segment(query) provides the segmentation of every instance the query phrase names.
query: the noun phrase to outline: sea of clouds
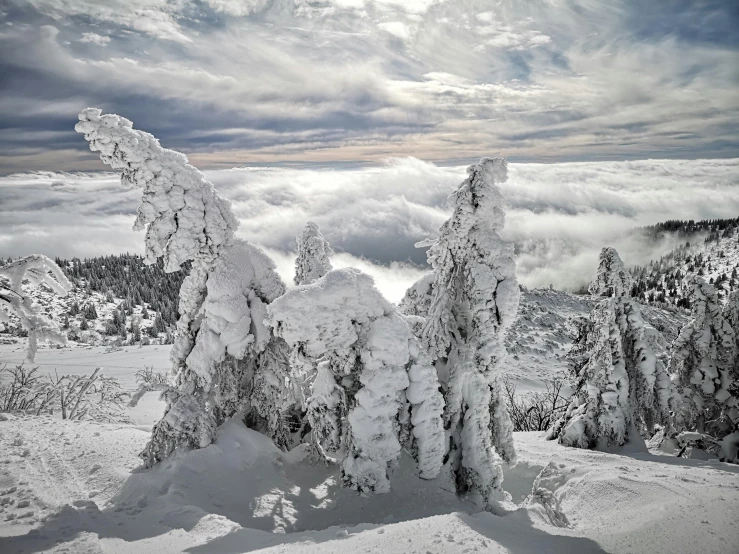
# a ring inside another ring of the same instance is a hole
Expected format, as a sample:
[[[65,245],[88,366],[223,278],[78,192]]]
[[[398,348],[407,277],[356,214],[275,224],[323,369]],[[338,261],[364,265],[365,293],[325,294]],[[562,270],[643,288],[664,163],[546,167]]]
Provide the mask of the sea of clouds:
[[[616,246],[627,264],[643,264],[675,247],[678,238],[651,242],[633,229],[669,219],[697,219],[739,217],[739,159],[710,160],[657,160],[544,164],[509,164],[509,181],[501,186],[508,208],[504,235],[517,245],[519,281],[529,287],[552,286],[574,290],[590,281],[602,246]],[[292,280],[296,236],[310,219],[318,223],[336,251],[335,267],[356,266],[372,275],[387,298],[397,302],[407,287],[426,271],[424,250],[413,247],[415,242],[436,236],[439,227],[450,214],[448,196],[466,176],[465,167],[442,167],[413,158],[388,160],[384,165],[345,169],[238,168],[203,172],[230,201],[241,223],[238,235],[262,246],[272,256],[286,283]],[[143,251],[143,233],[131,230],[141,190],[124,188],[116,174],[36,172],[0,177],[0,256],[15,256],[33,253],[67,257]]]

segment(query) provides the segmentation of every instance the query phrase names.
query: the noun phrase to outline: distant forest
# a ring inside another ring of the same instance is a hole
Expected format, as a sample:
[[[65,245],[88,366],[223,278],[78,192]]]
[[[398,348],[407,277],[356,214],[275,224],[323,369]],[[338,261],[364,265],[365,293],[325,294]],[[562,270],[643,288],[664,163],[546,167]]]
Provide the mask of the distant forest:
[[[185,264],[179,272],[164,273],[162,261],[146,266],[142,256],[127,253],[84,259],[74,258],[70,260],[55,258],[56,262],[73,282],[87,290],[110,294],[114,297],[124,299],[130,306],[148,304],[149,308],[160,313],[163,320],[169,326],[174,326],[178,320],[177,301],[180,287],[190,268],[189,262]]]
[[[733,232],[735,228],[739,227],[739,217],[731,219],[713,219],[696,221],[692,220],[669,220],[650,226],[642,227],[637,230],[647,236],[654,238],[659,238],[667,234],[690,237],[700,233],[706,233],[707,235],[705,242],[716,241],[723,236],[730,236]]]

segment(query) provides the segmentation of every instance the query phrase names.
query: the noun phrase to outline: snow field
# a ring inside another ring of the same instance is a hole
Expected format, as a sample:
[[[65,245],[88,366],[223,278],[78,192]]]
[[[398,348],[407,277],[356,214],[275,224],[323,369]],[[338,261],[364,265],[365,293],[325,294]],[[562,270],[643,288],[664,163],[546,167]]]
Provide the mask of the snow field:
[[[417,479],[414,463],[405,456],[391,472],[391,493],[363,496],[341,486],[338,468],[304,458],[302,448],[283,454],[267,438],[233,421],[225,424],[216,443],[200,450],[179,454],[148,471],[139,471],[136,453],[142,449],[149,435],[134,426],[61,421],[45,417],[2,417],[0,429],[0,552],[140,553],[145,552],[271,553],[354,552],[400,553],[485,552],[539,553],[602,552],[645,554],[731,552],[739,539],[735,518],[739,504],[739,468],[718,462],[680,459],[643,453],[612,454],[563,447],[534,433],[514,433],[519,465],[505,468],[504,488],[514,498],[500,515],[470,512],[474,508],[434,482]]]

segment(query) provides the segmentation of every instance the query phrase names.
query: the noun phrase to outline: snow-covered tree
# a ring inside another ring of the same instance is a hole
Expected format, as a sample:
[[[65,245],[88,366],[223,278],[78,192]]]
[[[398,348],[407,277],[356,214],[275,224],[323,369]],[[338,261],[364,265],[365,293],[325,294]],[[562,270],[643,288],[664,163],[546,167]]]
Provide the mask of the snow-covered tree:
[[[673,343],[669,367],[676,375],[679,388],[684,400],[684,409],[681,413],[681,424],[687,430],[706,434],[719,440],[738,429],[739,419],[739,400],[736,379],[737,337],[737,294],[732,294],[726,307],[722,310],[716,289],[701,278],[696,279],[689,297],[693,319],[684,326]]]
[[[296,237],[297,249],[298,254],[295,263],[296,272],[293,282],[297,285],[309,284],[324,276],[328,272],[333,269],[330,260],[334,252],[321,233],[318,224],[309,221],[301,234]],[[317,366],[305,356],[300,347],[296,346],[292,351],[290,358],[293,376],[297,383],[303,408],[307,408],[307,399],[310,395],[311,386],[317,374]]]
[[[294,281],[296,285],[309,284],[322,277],[329,271],[333,269],[330,261],[330,257],[334,253],[332,249],[321,233],[318,224],[312,222],[308,222],[303,232],[296,237],[298,255],[295,263],[296,271]]]
[[[441,467],[445,444],[441,418],[443,402],[434,368],[403,317],[377,290],[371,278],[355,269],[332,270],[311,284],[298,286],[274,301],[267,308],[275,334],[285,339],[291,347],[298,348],[318,369],[308,402],[308,416],[316,445],[326,458],[341,464],[345,484],[361,491],[386,492],[391,488],[387,469],[398,460],[404,442],[417,461],[421,478],[434,478]]]
[[[507,162],[501,158],[486,158],[468,168],[468,177],[451,197],[454,208],[451,218],[441,227],[439,238],[431,244],[427,254],[433,272],[411,288],[402,305],[407,314],[424,318],[423,324],[418,325],[421,341],[435,361],[445,397],[444,423],[448,436],[448,468],[460,494],[470,493],[488,508],[502,496],[502,470],[496,458],[496,453],[509,463],[515,462],[511,422],[506,408],[502,376],[506,352],[503,337],[515,319],[520,295],[516,277],[513,245],[500,237],[505,218],[503,198],[496,184],[507,181]]]
[[[122,173],[122,183],[144,188],[135,228],[146,228],[146,262],[150,264],[163,257],[165,272],[177,271],[185,261],[192,261],[191,273],[184,279],[180,292],[178,331],[172,351],[173,371],[171,388],[163,393],[168,405],[164,417],[154,428],[151,440],[142,454],[147,466],[160,461],[180,446],[203,447],[214,440],[218,424],[237,414],[249,425],[268,434],[281,446],[286,446],[288,435],[283,409],[292,393],[288,378],[288,347],[262,323],[266,317],[265,305],[284,292],[284,285],[274,270],[274,264],[259,248],[233,238],[238,222],[229,204],[183,154],[163,148],[152,135],[133,129],[131,121],[116,115],[102,115],[98,109],[87,109],[80,113],[76,128],[89,141],[91,150],[100,152],[101,160]]]
[[[39,339],[61,344],[66,343],[66,336],[55,322],[44,315],[29,293],[23,290],[24,283],[34,287],[41,286],[48,287],[61,296],[66,296],[73,286],[54,261],[43,255],[31,255],[9,263],[0,267],[0,323],[7,321],[11,315],[18,318],[21,325],[28,333],[27,360],[33,362],[36,353]]]
[[[739,291],[735,291],[729,294],[727,301],[723,309],[723,317],[728,322],[734,333],[736,339],[734,353],[734,360],[732,366],[732,379],[733,383],[729,389],[733,396],[739,398]],[[739,420],[739,413],[737,413],[735,420]]]
[[[668,373],[654,352],[654,329],[649,328],[642,318],[639,306],[630,296],[632,281],[615,248],[604,248],[601,253],[596,277],[588,289],[591,294],[602,297],[591,313],[589,323],[580,325],[580,335],[571,353],[576,365],[576,375],[573,385],[575,391],[565,414],[549,430],[548,438],[557,439],[563,445],[590,449],[598,445],[622,445],[630,439],[629,434],[633,429],[648,438],[652,435],[657,424],[671,429],[673,413],[679,408],[680,402]]]

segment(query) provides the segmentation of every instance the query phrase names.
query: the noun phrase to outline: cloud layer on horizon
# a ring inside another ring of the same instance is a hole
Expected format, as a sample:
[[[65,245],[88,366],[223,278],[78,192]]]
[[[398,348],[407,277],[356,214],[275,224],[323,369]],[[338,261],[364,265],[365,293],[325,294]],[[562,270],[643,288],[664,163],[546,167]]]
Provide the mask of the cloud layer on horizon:
[[[671,219],[706,219],[739,215],[739,159],[725,160],[651,160],[628,162],[594,162],[551,164],[510,164],[509,181],[501,186],[508,207],[504,235],[517,245],[519,281],[528,286],[547,286],[574,289],[590,281],[600,248],[615,245],[627,264],[643,264],[676,246],[669,240],[654,244],[631,232],[636,227]],[[286,282],[292,278],[296,236],[308,220],[316,221],[339,254],[335,257],[335,267],[356,266],[372,275],[388,298],[397,301],[408,286],[425,272],[425,251],[413,247],[418,240],[433,238],[451,211],[446,198],[466,176],[464,166],[442,167],[412,158],[390,160],[378,167],[322,170],[248,167],[203,172],[230,201],[241,223],[238,235],[264,247],[275,261]],[[86,256],[143,250],[143,234],[131,230],[141,191],[122,187],[118,176],[110,173],[64,173],[40,172],[0,177],[0,256],[17,256],[36,252],[58,257]]]
[[[199,167],[230,167],[237,164],[304,162],[372,162],[391,156],[414,156],[429,160],[470,160],[495,151],[517,160],[545,161],[737,156],[739,144],[739,6],[722,0],[646,2],[636,0],[225,0],[7,0],[0,9],[0,173],[38,169],[59,170],[101,169],[72,128],[78,111],[91,105],[122,114],[172,147],[186,152]]]

